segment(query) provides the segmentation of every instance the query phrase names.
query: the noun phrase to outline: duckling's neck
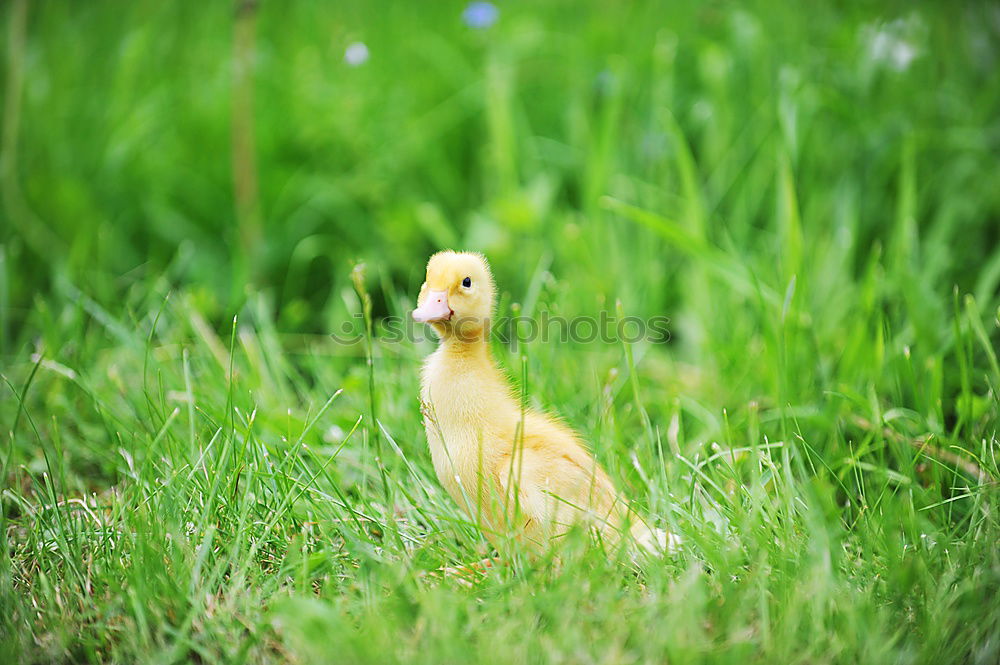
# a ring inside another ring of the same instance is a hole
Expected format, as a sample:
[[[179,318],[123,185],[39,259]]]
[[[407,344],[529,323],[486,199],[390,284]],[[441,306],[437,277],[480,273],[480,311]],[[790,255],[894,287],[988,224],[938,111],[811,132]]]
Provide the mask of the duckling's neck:
[[[464,339],[446,337],[441,340],[438,350],[428,358],[423,377],[424,397],[438,411],[443,413],[442,420],[449,420],[447,413],[481,421],[491,421],[498,417],[498,409],[503,410],[509,400],[510,389],[507,381],[494,362],[488,344],[484,338]]]
[[[489,345],[485,339],[464,340],[453,337],[442,338],[437,354],[441,363],[444,374],[460,384],[468,384],[467,379],[474,379],[471,383],[476,384],[484,381],[489,384],[502,380],[493,360]]]
[[[443,355],[455,360],[459,360],[467,362],[482,363],[493,366],[492,357],[488,344],[485,339],[480,337],[470,340],[461,339],[453,334],[442,339],[439,346],[439,352]]]

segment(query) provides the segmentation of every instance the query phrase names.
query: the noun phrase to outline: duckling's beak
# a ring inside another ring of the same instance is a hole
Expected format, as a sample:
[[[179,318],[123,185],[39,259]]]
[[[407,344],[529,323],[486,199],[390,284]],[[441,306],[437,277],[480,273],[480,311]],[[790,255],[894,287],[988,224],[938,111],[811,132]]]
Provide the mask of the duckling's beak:
[[[449,320],[453,313],[448,303],[448,292],[444,290],[437,291],[431,290],[427,292],[424,303],[412,312],[412,316],[415,321],[425,323]]]

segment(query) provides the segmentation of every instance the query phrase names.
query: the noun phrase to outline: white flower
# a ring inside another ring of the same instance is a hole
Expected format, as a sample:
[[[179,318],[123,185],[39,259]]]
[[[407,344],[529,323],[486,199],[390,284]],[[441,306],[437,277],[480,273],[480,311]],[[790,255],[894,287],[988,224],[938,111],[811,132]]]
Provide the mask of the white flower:
[[[870,60],[900,72],[907,70],[915,59],[921,55],[919,43],[926,30],[923,21],[914,14],[906,18],[897,19],[885,24],[865,25],[862,30],[863,39],[866,43],[867,55]]]
[[[324,432],[323,441],[329,444],[339,443],[343,441],[346,435],[343,429],[337,425],[332,425]]]
[[[364,64],[369,58],[369,50],[365,43],[361,42],[353,42],[345,49],[344,60],[350,66],[355,67]]]

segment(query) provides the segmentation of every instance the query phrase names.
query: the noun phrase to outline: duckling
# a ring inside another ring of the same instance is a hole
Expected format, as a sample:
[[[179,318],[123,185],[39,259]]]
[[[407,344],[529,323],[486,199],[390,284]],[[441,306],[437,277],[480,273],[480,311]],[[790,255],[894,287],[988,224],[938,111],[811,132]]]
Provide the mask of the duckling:
[[[546,413],[523,407],[490,354],[488,323],[494,307],[495,287],[487,260],[479,253],[443,251],[431,256],[412,319],[430,325],[440,340],[438,348],[426,358],[421,375],[421,407],[433,465],[439,481],[496,546],[509,536],[539,552],[577,523],[585,525],[607,542],[616,542],[629,527],[634,541],[648,551],[674,550],[679,542],[677,537],[649,527],[633,513],[608,476],[572,429]]]

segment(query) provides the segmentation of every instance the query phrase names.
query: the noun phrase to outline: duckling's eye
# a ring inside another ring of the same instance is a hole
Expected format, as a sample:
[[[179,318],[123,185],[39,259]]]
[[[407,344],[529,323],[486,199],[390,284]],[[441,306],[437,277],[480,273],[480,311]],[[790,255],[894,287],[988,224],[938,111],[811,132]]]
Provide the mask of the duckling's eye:
[[[471,286],[471,278],[469,277],[465,277],[462,282],[462,286],[466,288],[472,287]]]

